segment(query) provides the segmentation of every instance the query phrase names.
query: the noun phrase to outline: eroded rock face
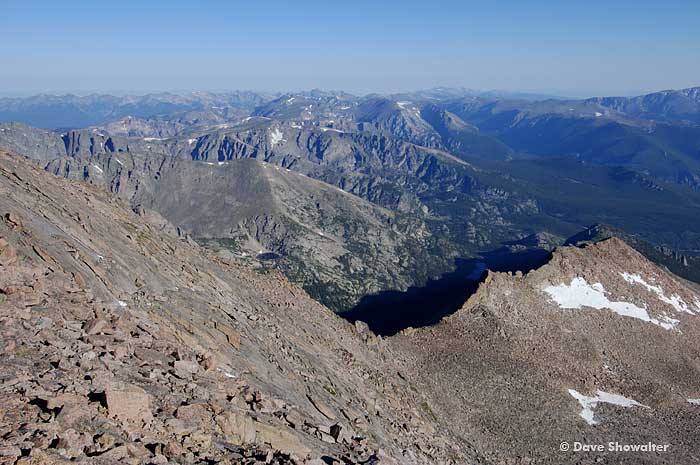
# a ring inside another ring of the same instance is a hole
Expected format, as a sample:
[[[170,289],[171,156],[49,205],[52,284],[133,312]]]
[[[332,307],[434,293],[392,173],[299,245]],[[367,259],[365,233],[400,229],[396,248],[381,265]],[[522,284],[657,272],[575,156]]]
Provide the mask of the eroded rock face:
[[[385,345],[367,343],[352,326],[316,302],[276,272],[262,273],[212,254],[173,232],[161,218],[150,218],[123,207],[117,199],[94,188],[47,174],[18,157],[1,153],[0,158],[0,451],[3,463],[191,463],[317,463],[323,456],[326,463],[465,463],[473,454],[425,412],[415,408],[423,400],[407,379],[397,375],[393,365],[400,354],[391,353]]]
[[[697,287],[656,266],[620,240],[612,238],[584,248],[566,247],[557,250],[548,264],[527,274],[490,273],[479,289],[460,310],[434,327],[404,332],[390,341],[414,357],[405,369],[419,382],[421,391],[432,400],[430,408],[456,432],[496,462],[521,457],[534,463],[573,463],[583,459],[581,454],[559,452],[561,441],[603,444],[616,440],[624,444],[670,444],[667,453],[587,454],[584,461],[610,463],[696,463],[700,423],[697,406],[688,401],[700,394],[700,293]],[[452,395],[443,395],[447,385]]]

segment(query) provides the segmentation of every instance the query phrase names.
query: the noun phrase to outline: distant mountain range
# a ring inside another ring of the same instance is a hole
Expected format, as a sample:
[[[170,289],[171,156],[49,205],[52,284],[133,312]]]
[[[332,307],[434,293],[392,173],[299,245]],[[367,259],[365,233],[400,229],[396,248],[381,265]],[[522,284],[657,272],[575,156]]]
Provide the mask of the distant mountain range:
[[[194,92],[189,94],[157,93],[138,96],[115,96],[103,94],[93,94],[88,96],[40,94],[29,97],[0,97],[0,121],[14,121],[48,129],[65,128],[79,128],[100,124],[130,116],[134,118],[147,118],[192,112],[210,112],[225,117],[228,111],[249,110],[280,99],[283,94],[265,93],[249,91],[231,92]],[[635,97],[601,97],[577,101],[601,106],[629,116],[660,121],[687,121],[698,123],[699,87],[680,90],[668,90]],[[517,101],[524,102],[561,101],[564,106],[572,100],[552,95],[522,92],[494,91],[480,91],[471,89],[438,87],[430,89],[386,95],[374,94],[360,97],[341,91],[324,91],[316,89],[295,94],[299,97],[315,100],[334,97],[348,101],[371,100],[382,96],[394,101],[408,101],[426,103],[439,103],[469,98],[490,101]]]
[[[640,97],[575,100],[552,99],[538,100],[480,94],[464,89],[439,89],[385,96],[375,95],[359,97],[343,92],[313,91],[272,95],[243,92],[222,94],[200,93],[185,96],[158,94],[140,97],[86,96],[38,96],[26,99],[0,99],[0,119],[18,121],[0,124],[0,147],[24,155],[53,173],[95,184],[127,200],[134,209],[154,209],[197,240],[224,254],[246,257],[263,268],[276,267],[324,303],[341,312],[355,308],[365,296],[422,285],[447,273],[456,273],[455,287],[475,270],[460,267],[457,262],[489,257],[504,245],[542,232],[564,239],[595,223],[605,223],[654,247],[689,257],[700,252],[700,157],[699,88],[661,92]]]
[[[79,128],[99,124],[129,116],[137,118],[148,118],[160,115],[204,110],[225,113],[228,108],[253,108],[271,97],[262,94],[247,92],[236,92],[221,94],[201,92],[183,96],[169,93],[152,94],[141,96],[131,96],[117,97],[109,95],[93,95],[85,96],[65,95],[61,96],[42,94],[26,98],[0,98],[0,121],[15,121],[45,128]]]

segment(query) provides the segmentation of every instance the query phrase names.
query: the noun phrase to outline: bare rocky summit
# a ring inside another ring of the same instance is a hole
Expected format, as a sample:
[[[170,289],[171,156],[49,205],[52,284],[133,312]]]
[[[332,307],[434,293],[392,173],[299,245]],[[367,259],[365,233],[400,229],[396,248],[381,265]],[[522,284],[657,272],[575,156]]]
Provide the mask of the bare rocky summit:
[[[413,374],[421,389],[431,400],[435,415],[450,425],[453,432],[468,441],[495,463],[699,463],[700,411],[695,401],[700,395],[700,294],[695,284],[687,283],[653,264],[619,239],[613,238],[583,248],[565,247],[556,250],[550,263],[527,274],[492,273],[460,310],[433,327],[406,330],[391,341],[405,353],[413,353],[413,359],[404,370]],[[616,441],[622,444],[669,444],[667,452],[561,452],[560,443],[607,444]]]

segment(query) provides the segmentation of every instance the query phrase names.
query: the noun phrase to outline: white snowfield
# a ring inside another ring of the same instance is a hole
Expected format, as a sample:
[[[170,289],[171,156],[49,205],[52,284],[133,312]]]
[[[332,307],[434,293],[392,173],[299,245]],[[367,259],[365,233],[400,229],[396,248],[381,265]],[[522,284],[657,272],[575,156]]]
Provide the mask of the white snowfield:
[[[601,283],[588,284],[584,278],[578,277],[572,279],[571,284],[562,284],[554,286],[549,286],[543,289],[562,309],[580,309],[586,307],[602,310],[611,310],[619,315],[637,319],[657,325],[668,330],[673,330],[680,321],[664,315],[661,320],[650,317],[646,309],[629,302],[619,301],[611,301],[606,295],[606,291]]]
[[[630,407],[638,407],[649,408],[649,407],[638,402],[620,395],[598,390],[596,397],[591,397],[584,395],[573,389],[569,389],[568,391],[570,395],[577,399],[583,409],[579,415],[590,425],[595,425],[599,423],[594,418],[594,409],[601,403],[606,403],[627,408]]]
[[[275,128],[270,133],[270,144],[272,147],[276,146],[279,142],[283,141],[283,134],[279,129]]]
[[[695,315],[696,313],[692,311],[683,299],[679,295],[675,294],[670,297],[666,296],[663,290],[660,286],[655,286],[648,283],[638,274],[630,274],[625,272],[621,274],[623,278],[626,281],[633,284],[639,284],[646,288],[649,291],[657,295],[658,299],[672,306],[676,311]],[[700,306],[697,299],[694,304],[697,308],[696,311],[700,312]]]

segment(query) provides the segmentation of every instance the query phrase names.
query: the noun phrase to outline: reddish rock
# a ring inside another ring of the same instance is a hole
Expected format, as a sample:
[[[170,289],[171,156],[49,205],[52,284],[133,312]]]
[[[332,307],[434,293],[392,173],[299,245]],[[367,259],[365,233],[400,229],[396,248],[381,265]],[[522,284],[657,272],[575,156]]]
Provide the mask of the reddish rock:
[[[146,393],[141,389],[135,386],[127,386],[118,388],[109,388],[104,391],[105,399],[110,416],[120,421],[126,422],[141,426],[150,424],[153,418],[150,408],[151,402],[151,396]]]

